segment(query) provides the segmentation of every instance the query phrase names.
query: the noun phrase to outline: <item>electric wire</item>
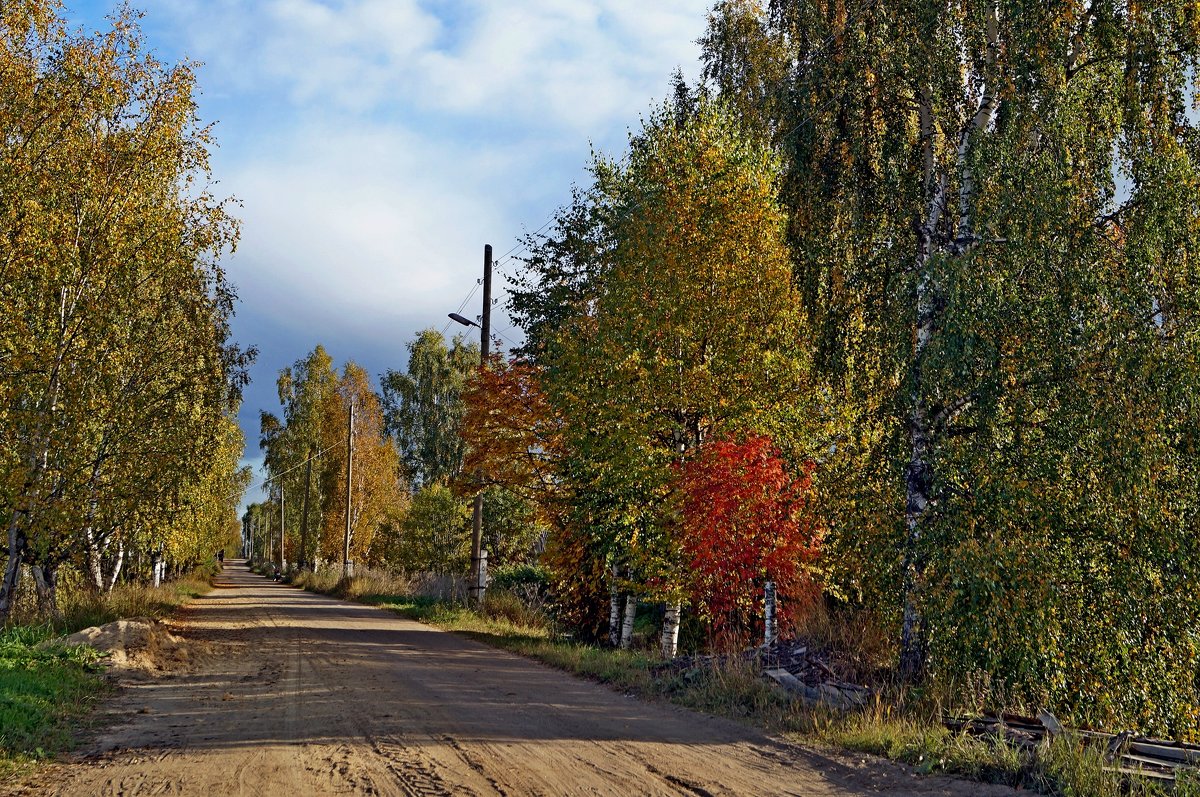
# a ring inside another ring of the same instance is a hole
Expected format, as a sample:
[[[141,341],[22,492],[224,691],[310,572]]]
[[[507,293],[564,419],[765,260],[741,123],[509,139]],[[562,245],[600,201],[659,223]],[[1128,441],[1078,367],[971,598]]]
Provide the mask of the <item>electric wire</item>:
[[[271,483],[309,463],[318,459],[325,454],[333,450],[347,445],[346,441],[342,441],[332,444],[313,454],[293,467],[272,476],[260,480],[257,484],[247,487],[245,492],[248,493],[254,490],[266,488]]]
[[[538,235],[557,219],[553,216],[530,235],[518,240],[499,260],[510,258],[519,259],[520,254],[528,253],[527,240]],[[781,145],[798,132],[816,116],[833,105],[838,97],[834,96],[804,117],[785,134],[780,137],[778,143]],[[837,38],[837,32],[828,34],[808,57],[809,62],[816,64],[830,63],[831,59],[819,60],[825,48]],[[867,0],[858,10],[853,18],[848,18],[845,24],[847,28],[876,6],[881,0]],[[617,218],[616,222],[624,221],[642,204],[643,200],[639,200],[626,208]],[[627,152],[622,159],[629,157]]]

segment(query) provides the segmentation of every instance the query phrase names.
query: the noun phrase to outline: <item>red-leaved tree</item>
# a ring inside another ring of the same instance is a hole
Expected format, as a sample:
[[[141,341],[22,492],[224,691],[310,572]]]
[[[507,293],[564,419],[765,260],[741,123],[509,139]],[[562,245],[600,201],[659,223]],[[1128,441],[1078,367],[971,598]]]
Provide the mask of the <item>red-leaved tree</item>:
[[[694,458],[681,465],[680,488],[682,503],[682,547],[690,565],[690,602],[714,638],[742,641],[762,627],[764,583],[774,580],[779,598],[779,628],[787,630],[804,608],[811,605],[818,591],[811,566],[819,551],[820,532],[807,504],[813,464],[808,462],[797,477],[792,475],[770,437],[750,436],[739,439],[724,438],[707,441]]]

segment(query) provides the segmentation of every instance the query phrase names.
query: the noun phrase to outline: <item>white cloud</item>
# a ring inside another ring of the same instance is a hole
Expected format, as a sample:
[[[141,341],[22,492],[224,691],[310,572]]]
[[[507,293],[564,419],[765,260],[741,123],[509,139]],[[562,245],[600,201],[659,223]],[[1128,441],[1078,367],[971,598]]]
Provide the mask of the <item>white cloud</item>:
[[[226,177],[243,202],[244,234],[233,273],[246,296],[262,297],[255,308],[285,327],[299,328],[333,322],[350,328],[398,313],[445,315],[442,309],[477,270],[479,230],[504,228],[494,200],[479,186],[479,156],[448,145],[437,146],[402,129],[359,126],[350,131],[319,125],[297,129],[268,159],[243,164]]]
[[[296,106],[336,107],[352,113],[365,113],[403,103],[415,111],[493,117],[502,113],[522,115],[539,125],[590,133],[615,117],[628,120],[653,96],[662,96],[669,71],[680,64],[693,73],[696,51],[693,41],[702,30],[707,0],[661,2],[531,0],[499,3],[480,0],[417,3],[412,0],[176,0],[161,7],[185,34],[184,46],[213,67],[223,79],[244,92],[276,92]],[[453,17],[453,26],[437,14]]]
[[[479,0],[160,0],[150,19],[184,52],[207,63],[200,82],[217,101],[201,114],[219,113],[222,148],[213,161],[223,188],[243,200],[243,243],[230,268],[248,310],[286,327],[334,324],[365,326],[396,313],[445,315],[439,308],[456,303],[478,273],[478,248],[487,239],[506,251],[526,223],[537,228],[581,176],[590,141],[617,146],[653,99],[667,94],[669,73],[680,63],[693,66],[707,1],[535,0],[499,3]]]
[[[168,60],[184,55],[202,61],[200,118],[219,121],[213,166],[219,190],[242,200],[243,236],[237,255],[226,263],[241,297],[236,326],[240,342],[263,347],[241,419],[253,442],[257,409],[276,409],[272,386],[277,370],[321,342],[336,347],[335,358],[357,358],[374,372],[403,364],[404,344],[419,328],[443,325],[479,277],[482,244],[491,242],[500,256],[528,229],[537,229],[568,196],[571,183],[582,179],[591,142],[615,155],[650,103],[669,94],[669,75],[678,65],[690,76],[698,74],[696,38],[703,32],[707,0],[193,0],[144,0],[153,46]],[[478,313],[478,295],[464,313]],[[501,329],[508,323],[500,311],[494,320]]]

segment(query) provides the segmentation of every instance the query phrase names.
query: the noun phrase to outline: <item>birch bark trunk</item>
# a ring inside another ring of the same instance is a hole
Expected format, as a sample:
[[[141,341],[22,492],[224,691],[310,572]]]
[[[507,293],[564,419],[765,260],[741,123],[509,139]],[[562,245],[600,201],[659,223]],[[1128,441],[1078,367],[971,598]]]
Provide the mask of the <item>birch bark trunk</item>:
[[[624,620],[621,628],[620,645],[620,649],[627,649],[631,646],[637,607],[637,596],[633,594],[627,594],[624,615]]]
[[[661,637],[661,645],[664,658],[669,660],[674,658],[677,652],[681,610],[681,604],[678,600],[667,605]]]
[[[923,361],[934,331],[937,301],[931,267],[937,231],[945,204],[946,178],[938,173],[934,148],[935,134],[932,103],[928,94],[922,94],[919,110],[920,126],[923,144],[924,180],[927,201],[925,215],[918,231],[918,248],[914,264],[917,277],[916,300],[916,325],[910,369],[910,400],[908,425],[910,458],[905,473],[906,504],[905,511],[906,538],[903,571],[904,602],[901,637],[900,672],[905,679],[917,679],[923,670],[925,655],[924,629],[919,607],[919,591],[923,568],[920,559],[921,519],[929,504],[932,470],[929,460],[930,429],[928,408],[924,399]]]
[[[614,566],[612,573],[612,583],[610,591],[609,634],[609,639],[612,646],[616,647],[620,640],[621,628],[620,605],[621,596],[617,584],[619,573],[618,568]]]
[[[923,674],[928,639],[919,604],[924,565],[921,549],[922,522],[931,503],[934,475],[931,457],[937,425],[925,397],[926,390],[924,368],[925,355],[935,333],[945,302],[933,271],[937,254],[960,258],[970,252],[978,241],[973,225],[976,182],[969,152],[976,134],[992,125],[1000,100],[988,91],[988,67],[994,64],[999,44],[999,6],[994,3],[986,23],[988,44],[983,75],[971,67],[963,68],[963,99],[968,108],[974,103],[971,115],[960,131],[955,150],[958,179],[958,216],[950,241],[938,237],[946,205],[949,179],[946,170],[938,166],[935,145],[936,129],[932,99],[926,92],[920,97],[919,112],[926,208],[918,232],[918,246],[914,264],[917,281],[915,300],[916,324],[911,361],[908,429],[910,458],[905,473],[906,504],[905,509],[906,540],[903,579],[904,602],[901,634],[900,673],[907,680],[915,680]]]
[[[120,573],[123,567],[125,556],[125,550],[123,540],[119,539],[116,542],[117,549],[112,569],[105,582],[105,592],[111,594],[117,582]]]

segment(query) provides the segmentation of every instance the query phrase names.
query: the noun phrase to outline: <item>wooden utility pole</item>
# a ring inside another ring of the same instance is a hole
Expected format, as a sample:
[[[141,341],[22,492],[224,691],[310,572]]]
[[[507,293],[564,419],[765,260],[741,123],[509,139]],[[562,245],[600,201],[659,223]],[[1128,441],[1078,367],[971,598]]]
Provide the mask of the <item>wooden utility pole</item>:
[[[351,530],[352,483],[354,407],[353,397],[349,404],[347,435],[346,485],[345,528],[343,560],[343,577],[347,578],[351,575],[350,554]]]
[[[301,535],[301,546],[298,558],[298,563],[301,568],[311,564],[308,560],[308,519],[311,479],[312,460],[314,455],[313,449],[310,445],[308,461],[306,462],[305,483],[305,490],[302,504]]]
[[[279,485],[280,495],[280,545],[279,549],[280,571],[286,570],[285,546],[285,521],[284,488],[282,480]]]
[[[475,495],[473,511],[470,597],[477,602],[482,600],[486,586],[483,582],[482,560],[483,492],[484,474],[481,468],[477,473],[479,491]],[[487,367],[490,350],[491,283],[492,275],[492,246],[488,243],[484,249],[483,302],[481,321],[481,367]]]

